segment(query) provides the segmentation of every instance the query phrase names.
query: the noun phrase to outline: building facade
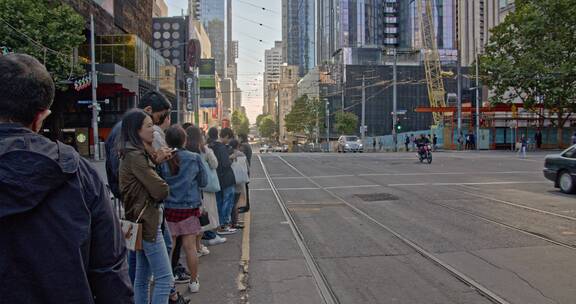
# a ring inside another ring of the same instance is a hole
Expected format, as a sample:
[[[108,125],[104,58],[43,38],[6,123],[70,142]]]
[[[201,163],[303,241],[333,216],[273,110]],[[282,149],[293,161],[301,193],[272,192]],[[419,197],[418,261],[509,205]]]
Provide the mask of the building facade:
[[[280,79],[280,67],[282,66],[283,58],[282,54],[283,52],[282,41],[276,41],[274,48],[269,49],[265,50],[265,64],[263,80],[263,95],[264,99],[263,112],[265,114],[270,114],[272,109],[268,105],[268,95],[272,93],[278,89],[270,86],[270,85],[274,83],[279,83]],[[273,92],[270,93],[271,87]]]
[[[277,120],[279,128],[279,142],[285,143],[290,141],[289,134],[286,130],[285,123],[285,117],[291,110],[295,100],[298,95],[298,89],[299,73],[298,71],[299,67],[294,65],[282,65],[281,70],[280,81],[278,87]]]
[[[282,18],[283,62],[291,65],[295,65],[299,66],[300,77],[304,75],[316,65],[316,28],[315,21],[316,17],[315,10],[315,0],[282,0]]]
[[[168,7],[165,1],[166,0],[154,0],[153,13],[153,17],[167,17],[168,15]]]

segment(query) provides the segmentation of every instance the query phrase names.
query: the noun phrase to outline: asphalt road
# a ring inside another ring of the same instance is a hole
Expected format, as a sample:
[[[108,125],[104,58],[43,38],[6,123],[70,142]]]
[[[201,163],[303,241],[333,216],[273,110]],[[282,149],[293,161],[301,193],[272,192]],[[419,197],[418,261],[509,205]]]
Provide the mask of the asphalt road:
[[[253,217],[250,240],[249,303],[491,303],[490,299],[519,304],[576,303],[576,196],[563,195],[541,176],[544,154],[532,154],[524,160],[509,152],[435,152],[433,164],[420,164],[413,153],[357,154],[273,154],[255,155],[252,166],[251,196]]]

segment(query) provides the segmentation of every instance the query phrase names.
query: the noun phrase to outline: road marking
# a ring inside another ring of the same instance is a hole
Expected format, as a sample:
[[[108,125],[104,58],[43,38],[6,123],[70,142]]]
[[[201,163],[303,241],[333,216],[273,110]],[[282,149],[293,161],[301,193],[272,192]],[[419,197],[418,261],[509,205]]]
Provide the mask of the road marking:
[[[412,186],[447,186],[470,185],[497,185],[520,184],[544,184],[549,183],[544,181],[506,181],[504,182],[475,182],[453,183],[416,183],[408,184],[410,183],[402,184],[391,184],[385,185],[389,187]]]
[[[469,175],[473,173],[471,172],[429,172],[429,173],[426,172],[422,173],[376,173],[358,174],[357,176],[363,177],[374,176],[415,176],[438,175]],[[487,174],[485,175],[494,174],[541,174],[541,171],[509,171],[501,172],[498,171],[494,172],[473,172],[475,174]]]
[[[320,190],[320,188],[314,187],[305,187],[303,188],[277,188],[277,190],[282,191],[292,191],[309,190]]]
[[[360,188],[366,188],[377,187],[381,187],[381,185],[375,185],[372,184],[368,185],[364,185],[346,186],[340,186],[326,187],[322,187],[322,189],[343,189]],[[316,188],[319,189],[321,188]]]
[[[512,206],[528,210],[535,212],[553,216],[573,221],[576,221],[576,218],[574,217],[564,215],[549,211],[539,209],[530,207],[525,205],[519,204],[514,203],[509,201],[503,200],[480,194],[475,193],[468,191],[456,189],[454,189],[455,191],[480,198]]]
[[[357,175],[333,175],[331,176],[311,176],[311,178],[319,179],[322,178],[333,178],[350,177],[354,177]],[[302,178],[304,177],[299,177]]]
[[[368,173],[352,174],[334,175],[312,176],[309,177],[314,179],[333,178],[356,177],[386,176],[411,176],[444,175],[460,175],[481,174],[485,175],[496,174],[500,174],[504,175],[509,174],[543,174],[539,171],[492,171],[487,171],[483,172],[431,172],[409,173]],[[297,176],[299,177],[271,177],[276,180],[306,179],[303,177]],[[252,180],[266,180],[266,178],[252,178]]]

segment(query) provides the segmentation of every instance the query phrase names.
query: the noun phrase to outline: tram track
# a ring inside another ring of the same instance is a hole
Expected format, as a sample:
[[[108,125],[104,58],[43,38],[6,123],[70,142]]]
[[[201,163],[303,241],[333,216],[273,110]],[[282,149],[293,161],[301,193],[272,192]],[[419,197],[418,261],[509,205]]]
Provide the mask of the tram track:
[[[433,263],[453,277],[475,290],[487,299],[494,303],[505,304],[511,303],[494,292],[460,271],[453,267],[419,245],[373,217],[338,195],[329,189],[319,184],[310,177],[304,174],[281,156],[277,156],[282,162],[318,188],[345,205],[357,214],[391,234],[427,260]],[[320,293],[325,303],[339,303],[338,299],[320,268],[316,260],[307,246],[304,238],[298,226],[283,200],[271,177],[267,168],[260,155],[259,159],[268,182],[287,220],[310,269],[317,285]]]

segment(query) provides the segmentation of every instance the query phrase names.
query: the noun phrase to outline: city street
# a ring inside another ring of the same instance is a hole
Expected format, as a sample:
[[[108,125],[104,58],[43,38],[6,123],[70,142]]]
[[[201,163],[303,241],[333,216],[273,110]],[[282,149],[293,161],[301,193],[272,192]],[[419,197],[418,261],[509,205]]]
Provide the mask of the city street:
[[[560,193],[542,175],[544,153],[531,154],[527,159],[519,159],[513,152],[438,152],[431,165],[419,163],[414,153],[362,154],[266,154],[255,157],[252,166],[251,198],[252,206],[249,248],[248,293],[250,303],[488,303],[573,303],[576,296],[576,249],[576,197]]]

